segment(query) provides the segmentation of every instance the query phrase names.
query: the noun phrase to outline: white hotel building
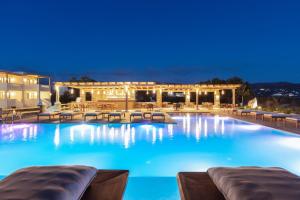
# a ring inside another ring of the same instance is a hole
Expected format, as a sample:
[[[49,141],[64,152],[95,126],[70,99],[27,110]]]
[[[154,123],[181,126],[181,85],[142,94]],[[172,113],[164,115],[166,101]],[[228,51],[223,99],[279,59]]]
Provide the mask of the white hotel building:
[[[5,109],[13,107],[21,108],[32,107],[36,107],[44,101],[50,101],[50,95],[51,97],[50,88],[50,78],[46,76],[43,76],[35,74],[29,74],[21,72],[15,72],[1,71],[0,69],[0,104],[1,108]],[[41,79],[47,79],[42,82],[47,82],[47,84],[41,84]]]

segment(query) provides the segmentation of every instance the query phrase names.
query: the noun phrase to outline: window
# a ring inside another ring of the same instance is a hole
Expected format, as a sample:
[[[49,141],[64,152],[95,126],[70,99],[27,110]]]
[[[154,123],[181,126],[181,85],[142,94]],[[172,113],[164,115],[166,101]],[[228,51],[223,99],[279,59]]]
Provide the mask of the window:
[[[37,92],[27,92],[26,95],[27,99],[36,99],[37,97]]]
[[[92,93],[90,92],[86,92],[85,95],[85,100],[88,101],[92,101]]]
[[[0,91],[0,99],[5,99],[5,96],[6,92],[4,91]]]

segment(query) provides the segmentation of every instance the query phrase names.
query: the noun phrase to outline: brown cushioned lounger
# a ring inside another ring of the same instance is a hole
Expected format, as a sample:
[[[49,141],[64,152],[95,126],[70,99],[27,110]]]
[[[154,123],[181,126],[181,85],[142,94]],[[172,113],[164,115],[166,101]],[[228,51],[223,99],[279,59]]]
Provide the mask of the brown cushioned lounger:
[[[129,172],[128,170],[98,170],[96,176],[89,186],[81,199],[82,200],[104,200],[102,199],[109,200],[121,200],[127,183],[127,180]]]
[[[128,170],[97,170],[96,168],[85,166],[73,165],[75,166],[57,166],[29,167],[18,170],[0,181],[0,200],[7,200],[17,199],[21,200],[36,199],[51,200],[77,200],[81,199],[86,200],[121,200],[126,186],[129,172]]]
[[[225,200],[225,199],[221,192],[219,191],[210,177],[207,172],[179,172],[177,176],[178,183],[179,185],[180,195],[182,200]]]

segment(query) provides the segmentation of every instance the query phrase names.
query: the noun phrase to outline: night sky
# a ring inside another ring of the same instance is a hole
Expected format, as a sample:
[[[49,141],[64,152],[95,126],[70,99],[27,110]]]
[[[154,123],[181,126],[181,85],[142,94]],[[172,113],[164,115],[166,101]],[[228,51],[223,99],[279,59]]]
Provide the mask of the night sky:
[[[5,70],[33,72],[49,75],[56,80],[67,80],[73,76],[87,75],[99,81],[141,81],[192,82],[203,81],[214,77],[227,78],[234,76],[239,76],[250,82],[264,82],[281,81],[300,82],[300,1],[228,0],[201,0],[195,1],[131,0],[79,1],[45,0],[0,0],[0,69]]]

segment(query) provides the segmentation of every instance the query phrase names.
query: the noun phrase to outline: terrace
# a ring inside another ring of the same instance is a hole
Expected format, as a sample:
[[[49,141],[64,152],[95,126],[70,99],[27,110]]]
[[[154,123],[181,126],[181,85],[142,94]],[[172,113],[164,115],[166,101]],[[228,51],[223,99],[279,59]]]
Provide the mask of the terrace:
[[[128,111],[128,110],[146,108],[152,107],[157,108],[169,108],[174,106],[174,105],[163,100],[164,94],[171,95],[175,94],[185,99],[184,100],[180,107],[190,111],[198,110],[202,108],[220,108],[221,102],[221,96],[225,94],[228,90],[232,96],[231,106],[235,107],[236,103],[236,90],[241,85],[237,84],[164,84],[153,82],[55,82],[56,96],[56,104],[60,104],[60,100],[59,96],[61,88],[68,88],[69,92],[79,98],[78,101],[69,103],[70,108],[91,109],[120,109]],[[145,92],[147,96],[150,96],[149,101],[138,102],[136,98],[136,93],[141,91]],[[212,93],[213,97],[213,102],[205,102],[199,103],[201,95],[207,95]]]

